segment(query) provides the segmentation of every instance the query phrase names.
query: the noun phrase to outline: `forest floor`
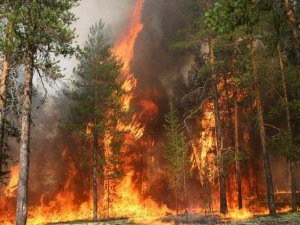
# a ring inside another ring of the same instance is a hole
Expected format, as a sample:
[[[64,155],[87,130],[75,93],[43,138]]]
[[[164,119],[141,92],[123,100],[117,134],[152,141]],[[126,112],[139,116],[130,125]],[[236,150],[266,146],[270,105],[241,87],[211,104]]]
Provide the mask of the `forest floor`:
[[[130,222],[130,220],[126,219],[120,219],[105,221],[91,222],[87,221],[83,221],[60,223],[55,223],[55,225],[115,225],[157,225],[155,224],[164,225],[300,225],[300,212],[290,212],[286,213],[279,213],[276,217],[266,216],[256,216],[250,219],[245,220],[241,221],[230,221],[230,219],[225,220],[217,216],[213,218],[197,214],[190,215],[187,223],[184,217],[177,216],[170,216],[154,222],[150,223],[140,223],[138,224]]]
[[[234,222],[229,218],[224,219],[220,217],[216,216],[213,218],[205,216],[197,215],[191,215],[190,214],[188,222],[184,217],[176,217],[172,216],[162,219],[162,222],[165,222],[166,224],[183,225],[224,225],[222,224],[231,225],[300,225],[300,212],[294,212],[296,213],[288,212],[286,213],[279,213],[276,217],[266,216],[267,215],[254,216],[253,218],[240,221],[234,221]]]

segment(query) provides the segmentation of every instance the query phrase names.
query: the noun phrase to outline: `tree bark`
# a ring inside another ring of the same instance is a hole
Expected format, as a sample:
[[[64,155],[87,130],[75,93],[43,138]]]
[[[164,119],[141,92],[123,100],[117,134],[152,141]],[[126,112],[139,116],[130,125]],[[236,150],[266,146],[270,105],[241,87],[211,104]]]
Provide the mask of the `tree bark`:
[[[184,163],[183,161],[184,165],[183,180],[183,186],[184,198],[184,202],[185,212],[186,222],[188,219],[188,202],[187,191],[186,176],[186,164],[185,162],[186,158],[184,155]]]
[[[219,167],[219,175],[220,207],[220,213],[225,214],[229,213],[228,212],[227,202],[226,189],[226,181],[224,171],[224,166],[222,148],[222,131],[220,115],[219,96],[217,85],[218,84],[214,66],[215,66],[215,59],[213,45],[211,40],[208,41],[209,53],[209,57],[211,69],[213,86],[214,108],[215,119],[216,135],[216,145],[217,155]]]
[[[266,182],[267,194],[268,203],[269,211],[270,215],[274,216],[276,215],[276,211],[273,186],[272,174],[270,165],[269,154],[268,150],[266,146],[266,136],[264,122],[262,103],[261,99],[261,95],[259,87],[259,82],[257,68],[256,55],[256,51],[254,45],[254,41],[252,37],[249,44],[250,45],[250,49],[252,65],[252,71],[254,79],[255,96],[257,111],[258,121],[259,131],[261,143],[263,154],[264,167],[265,173]]]
[[[290,29],[291,29],[293,36],[294,39],[298,42],[299,42],[300,36],[300,32],[297,24],[297,20],[295,15],[291,7],[290,6],[289,0],[282,0],[282,1],[286,15],[287,21]]]
[[[239,154],[239,134],[238,115],[238,109],[237,96],[235,96],[234,105],[234,131],[235,149],[235,160],[236,178],[237,187],[238,201],[238,208],[241,209],[243,208],[242,194],[241,175],[240,165]]]
[[[297,19],[295,14],[292,9],[288,0],[282,0],[283,6],[285,11],[286,17],[287,22],[290,29],[292,33],[293,42],[294,45],[297,63],[297,69],[298,79],[300,79],[300,32],[299,27],[297,23]]]
[[[94,147],[93,156],[93,220],[97,220],[98,208],[98,195],[97,174],[97,159],[99,150],[98,145],[98,135],[96,131],[94,131],[94,135],[93,139],[94,143],[93,142]]]
[[[3,147],[4,145],[3,140],[4,142],[4,128],[5,110],[6,106],[7,98],[8,80],[11,67],[11,59],[9,56],[9,52],[7,49],[4,52],[3,64],[1,77],[0,80],[0,155],[0,171],[2,171],[2,167],[4,162],[1,159],[1,157],[4,153]],[[10,20],[9,22],[6,31],[7,36],[6,38],[9,43],[12,43],[12,39],[13,25]],[[11,7],[9,10],[13,10]]]
[[[3,164],[4,166],[4,148],[3,150],[4,142],[3,144],[4,138],[4,118],[6,103],[7,95],[8,79],[10,67],[10,63],[8,57],[6,56],[4,56],[3,63],[2,72],[0,80],[0,172],[3,171],[4,171]]]
[[[98,116],[97,114],[98,106],[97,102],[98,98],[98,78],[97,74],[96,74],[94,86],[94,118],[93,137],[93,220],[97,220],[98,210],[98,184],[97,180],[98,176],[97,174],[98,162],[99,146],[98,127],[97,129],[98,121]]]
[[[238,201],[238,208],[241,209],[243,208],[242,189],[241,178],[241,176],[240,162],[239,155],[240,154],[239,147],[239,116],[238,97],[238,93],[237,86],[238,85],[234,84],[234,131],[234,135],[235,155],[235,160],[236,180],[237,189]],[[233,56],[232,65],[233,75],[237,76],[238,74],[237,70],[236,69],[236,52],[235,50]]]
[[[179,212],[179,192],[177,189],[175,195],[176,193],[176,216],[178,216]]]
[[[20,150],[19,167],[20,167],[18,185],[17,201],[16,220],[16,225],[25,225],[27,220],[27,212],[28,190],[29,166],[30,142],[31,109],[32,99],[32,90],[33,68],[33,53],[28,53],[25,60],[25,64],[26,70],[24,86],[24,100],[22,109],[21,130]]]
[[[289,105],[287,87],[286,79],[286,75],[284,71],[284,65],[282,56],[279,44],[277,46],[277,50],[280,68],[284,95],[285,106],[287,123],[287,131],[289,138],[289,146],[292,147],[293,145],[292,137],[291,118]],[[292,211],[297,211],[297,192],[296,194],[297,188],[297,182],[296,173],[295,168],[296,170],[296,164],[294,160],[295,159],[288,158],[290,166],[291,186],[291,199]]]

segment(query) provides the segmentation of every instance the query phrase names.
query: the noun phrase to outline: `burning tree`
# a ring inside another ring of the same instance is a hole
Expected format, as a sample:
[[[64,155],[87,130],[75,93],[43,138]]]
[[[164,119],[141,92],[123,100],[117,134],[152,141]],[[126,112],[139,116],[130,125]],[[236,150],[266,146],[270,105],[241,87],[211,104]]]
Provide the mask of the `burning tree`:
[[[98,215],[99,189],[98,184],[101,183],[101,188],[106,190],[107,199],[106,200],[108,213],[110,207],[112,191],[115,181],[121,177],[122,173],[122,157],[121,150],[123,143],[122,134],[125,133],[117,128],[120,120],[126,113],[122,104],[121,100],[125,92],[122,87],[122,80],[119,76],[122,65],[111,52],[111,46],[108,42],[105,36],[105,25],[100,21],[90,28],[90,34],[79,56],[79,65],[75,71],[78,78],[74,83],[75,90],[67,95],[75,102],[71,109],[72,117],[68,127],[78,135],[84,142],[85,146],[89,147],[89,143],[92,143],[92,152],[88,149],[84,149],[84,155],[89,158],[84,157],[83,161],[91,162],[93,170],[93,219],[96,220]],[[103,206],[106,203],[102,202]]]

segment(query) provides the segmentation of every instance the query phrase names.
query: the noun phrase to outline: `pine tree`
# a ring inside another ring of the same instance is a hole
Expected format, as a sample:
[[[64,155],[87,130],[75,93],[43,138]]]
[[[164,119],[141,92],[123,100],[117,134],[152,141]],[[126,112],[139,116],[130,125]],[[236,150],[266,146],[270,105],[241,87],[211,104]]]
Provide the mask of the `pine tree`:
[[[208,27],[204,20],[205,13],[210,10],[215,1],[205,0],[201,1],[195,0],[188,0],[185,5],[191,17],[189,29],[178,32],[182,35],[181,40],[172,45],[172,49],[179,50],[185,49],[190,51],[194,54],[196,59],[199,57],[204,61],[200,68],[196,68],[197,70],[195,79],[203,81],[188,94],[189,98],[195,98],[196,105],[192,109],[189,118],[197,113],[201,111],[203,104],[211,98],[213,101],[214,107],[215,129],[216,134],[215,143],[217,157],[219,184],[220,212],[224,214],[228,213],[226,190],[226,176],[224,160],[224,150],[221,142],[224,140],[224,131],[221,117],[220,94],[220,90],[218,90],[218,85],[220,81],[221,75],[217,70],[217,65],[218,61],[216,54],[215,38],[216,36],[214,31]]]
[[[176,197],[176,213],[178,216],[179,204],[179,200],[180,192],[183,188],[183,192],[185,203],[185,209],[187,213],[186,181],[188,164],[189,144],[187,138],[183,132],[176,114],[177,114],[176,109],[171,102],[169,105],[169,113],[165,117],[165,123],[164,128],[165,126],[167,140],[166,145],[164,152],[164,156],[166,160],[167,164],[166,166],[170,174],[170,181],[171,179],[170,185],[171,189],[175,191]]]
[[[22,63],[25,69],[25,74],[23,94],[23,101],[21,123],[20,153],[19,164],[20,168],[18,186],[17,200],[16,225],[25,225],[27,220],[28,183],[29,173],[30,136],[31,115],[32,95],[33,87],[32,82],[35,71],[39,73],[40,77],[44,75],[52,79],[60,78],[61,74],[55,57],[60,56],[66,56],[73,53],[74,49],[72,46],[72,42],[75,36],[74,31],[70,27],[71,23],[75,20],[75,16],[70,10],[77,4],[78,0],[56,1],[49,1],[35,0],[31,1],[15,1],[14,26],[14,31],[20,41],[20,47],[17,53],[22,56]]]
[[[251,58],[251,70],[254,82],[254,87],[255,99],[257,111],[257,118],[260,137],[262,149],[265,172],[267,191],[267,197],[268,201],[269,211],[272,216],[276,215],[275,203],[273,185],[272,176],[269,157],[269,150],[267,149],[265,125],[264,120],[261,91],[260,88],[259,80],[257,56],[257,50],[255,44],[256,38],[255,29],[258,23],[258,15],[260,12],[257,8],[254,7],[254,3],[246,1],[224,1],[220,0],[215,6],[206,16],[206,20],[211,28],[221,33],[229,33],[243,26],[244,32],[244,37],[248,42],[249,46],[249,50]]]
[[[111,52],[111,46],[105,36],[105,25],[100,21],[91,27],[89,37],[82,50],[78,58],[79,64],[75,71],[78,78],[74,83],[75,90],[67,94],[75,103],[71,108],[71,120],[68,124],[69,128],[86,142],[92,143],[93,149],[92,154],[87,153],[87,156],[92,158],[93,178],[93,219],[96,220],[98,215],[99,189],[98,184],[99,178],[103,185],[105,180],[112,186],[114,181],[120,178],[122,174],[122,155],[121,151],[123,144],[123,136],[124,132],[118,129],[118,124],[122,118],[126,113],[123,108],[121,100],[124,94],[122,87],[122,79],[120,79],[120,69],[122,65]],[[108,212],[111,199],[110,187],[107,188],[107,203]]]

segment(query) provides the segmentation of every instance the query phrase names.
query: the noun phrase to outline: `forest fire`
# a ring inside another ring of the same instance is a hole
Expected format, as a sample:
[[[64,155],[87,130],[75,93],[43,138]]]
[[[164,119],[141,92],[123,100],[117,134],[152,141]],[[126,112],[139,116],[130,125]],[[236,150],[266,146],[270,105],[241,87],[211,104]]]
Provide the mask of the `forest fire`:
[[[79,204],[76,202],[76,198],[71,186],[74,179],[78,175],[77,170],[68,155],[68,149],[62,150],[62,158],[65,158],[68,163],[68,168],[66,180],[62,189],[54,198],[46,203],[42,195],[40,201],[37,207],[30,207],[29,214],[28,224],[33,225],[45,224],[51,222],[66,221],[70,221],[78,219],[87,219],[91,218],[91,214],[92,192],[84,193],[89,199]],[[163,216],[170,211],[166,206],[162,206],[158,204],[149,197],[144,199],[135,188],[133,182],[133,171],[128,173],[116,187],[117,197],[113,197],[112,204],[107,210],[103,205],[103,210],[108,211],[101,213],[106,217],[120,217],[124,216],[132,218],[142,221],[152,220]],[[144,0],[138,0],[135,5],[130,18],[128,26],[124,31],[121,37],[116,43],[113,52],[123,63],[121,79],[125,81],[122,86],[126,94],[122,100],[123,109],[127,111],[130,109],[131,100],[134,98],[134,91],[137,81],[131,71],[130,64],[134,56],[134,48],[136,39],[143,28],[141,21],[142,17],[142,12]],[[127,143],[131,143],[138,140],[143,136],[144,128],[139,120],[141,116],[134,114],[130,123],[119,121],[118,129],[121,130],[129,131]],[[11,176],[9,184],[5,190],[5,197],[15,199],[17,184],[18,166],[11,167]],[[142,100],[142,104],[145,112],[140,114],[148,114],[151,116],[156,116],[158,110],[154,103],[149,100]],[[0,220],[6,225],[13,224],[14,213],[9,214],[0,215]],[[90,123],[86,129],[86,134],[91,134],[92,124]],[[106,138],[106,144],[110,142],[111,138],[109,134]],[[109,149],[107,149],[105,154],[109,154]],[[105,181],[105,186],[110,181]],[[130,165],[130,162],[125,163]],[[129,172],[132,169],[128,168]],[[125,145],[125,152],[127,147]]]
[[[278,212],[295,211],[295,204],[291,207],[291,194],[299,198],[299,193],[293,184],[293,161],[299,146],[297,138],[293,139],[292,132],[300,132],[296,126],[286,132],[284,127],[289,127],[282,118],[295,116],[297,109],[292,108],[293,116],[289,115],[289,96],[285,96],[285,102],[273,109],[278,97],[273,97],[287,88],[285,84],[275,91],[268,84],[280,80],[258,81],[258,73],[279,74],[284,78],[286,71],[293,73],[294,67],[284,69],[283,66],[292,65],[293,61],[284,63],[293,52],[289,52],[283,57],[279,54],[280,67],[274,65],[277,59],[274,55],[270,55],[268,64],[263,61],[267,53],[252,36],[235,39],[235,33],[227,39],[222,37],[224,29],[214,28],[218,39],[204,29],[213,29],[207,24],[217,17],[209,11],[210,1],[204,1],[201,10],[210,16],[207,21],[200,21],[193,9],[185,9],[200,2],[191,0],[193,4],[182,6],[184,1],[160,0],[155,1],[137,0],[126,3],[123,10],[131,5],[123,30],[112,47],[102,55],[91,51],[95,44],[92,40],[81,60],[74,74],[88,85],[79,84],[79,98],[66,100],[81,106],[78,99],[82,97],[87,98],[81,108],[70,108],[68,114],[75,114],[76,109],[82,113],[78,124],[71,126],[70,130],[62,130],[52,139],[53,145],[46,146],[48,136],[41,138],[46,143],[35,144],[30,166],[27,225],[38,225],[81,220],[117,219],[124,218],[139,224],[155,225],[170,224],[188,224],[201,221],[205,224],[213,224],[250,219],[259,215],[274,215]],[[19,168],[23,166],[9,164],[9,177],[0,189],[0,212],[0,224],[11,225],[17,222],[16,211]],[[291,84],[291,97],[298,96],[298,92],[293,96],[294,88]],[[266,67],[269,63],[277,73]],[[90,39],[96,28],[92,26]],[[190,11],[190,15],[185,15],[184,10]],[[179,41],[175,34],[179,29]],[[87,64],[88,70],[80,69]],[[273,90],[264,90],[264,85]],[[51,124],[52,118],[44,121]],[[174,16],[174,21],[170,21],[170,15]],[[38,152],[46,148],[52,150]],[[231,29],[232,23],[225,28]],[[288,52],[288,47],[282,48]],[[286,109],[287,115],[282,115]]]

